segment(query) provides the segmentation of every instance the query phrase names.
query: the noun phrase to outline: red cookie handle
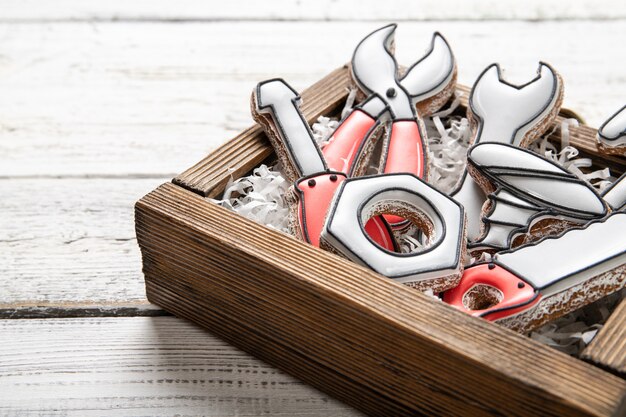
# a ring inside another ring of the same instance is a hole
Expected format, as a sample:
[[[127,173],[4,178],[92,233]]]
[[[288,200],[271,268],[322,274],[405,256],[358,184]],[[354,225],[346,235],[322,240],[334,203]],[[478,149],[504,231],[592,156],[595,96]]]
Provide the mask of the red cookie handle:
[[[351,113],[336,129],[328,143],[322,151],[325,160],[329,169],[350,174],[356,159],[359,154],[364,142],[368,139],[368,135],[373,126],[376,124],[376,120],[364,111],[355,108]]]
[[[387,155],[385,160],[384,173],[410,173],[424,180],[425,166],[426,161],[424,151],[424,145],[417,122],[413,120],[403,120],[392,123]],[[392,215],[385,215],[385,219],[394,227],[394,225],[401,227],[406,224],[406,220],[398,216]]]
[[[458,286],[445,292],[443,296],[443,301],[471,315],[481,317],[491,321],[512,316],[532,307],[540,300],[541,296],[532,286],[516,275],[495,263],[475,265],[466,269]],[[500,296],[499,302],[484,309],[469,309],[464,302],[464,298],[471,289],[478,286],[491,287],[498,291]]]
[[[303,178],[296,183],[296,189],[299,193],[298,216],[302,233],[306,241],[319,248],[320,235],[324,225],[327,212],[335,192],[341,183],[346,179],[346,175],[342,173],[325,173]],[[394,240],[389,227],[380,215],[369,220],[365,226],[366,233],[380,246],[390,251],[395,251]]]

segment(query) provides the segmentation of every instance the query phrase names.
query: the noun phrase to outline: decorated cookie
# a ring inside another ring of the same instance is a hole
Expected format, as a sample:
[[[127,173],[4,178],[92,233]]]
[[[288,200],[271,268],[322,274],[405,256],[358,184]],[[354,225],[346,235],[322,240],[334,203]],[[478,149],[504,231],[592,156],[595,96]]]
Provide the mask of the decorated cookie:
[[[614,183],[603,192],[602,197],[609,206],[614,211],[626,210],[626,172]]]
[[[357,86],[368,96],[340,124],[323,151],[330,168],[354,176],[363,175],[371,162],[371,149],[375,144],[375,140],[367,140],[368,136],[380,137],[377,127],[382,124],[386,128],[380,165],[382,172],[389,173],[402,172],[414,174],[421,178],[427,178],[428,163],[425,137],[421,117],[439,109],[453,93],[456,80],[456,64],[450,47],[438,32],[433,35],[430,50],[401,76],[392,51],[393,39],[396,25],[392,24],[378,29],[363,39],[356,48],[351,61],[352,74]],[[404,219],[392,216],[386,216],[393,226],[405,224]]]
[[[552,320],[623,288],[626,283],[626,234],[626,212],[617,212],[604,219],[591,222],[583,228],[569,230],[560,236],[546,238],[536,243],[522,246],[514,250],[496,254],[493,262],[478,264],[465,269],[460,285],[444,294],[444,301],[473,315],[497,322],[520,332],[525,332],[540,326],[547,321]]]
[[[626,104],[601,125],[598,131],[597,137],[600,149],[601,149],[607,153],[614,154],[626,155]]]
[[[347,177],[346,173],[330,170],[315,142],[311,131],[299,108],[301,98],[287,83],[280,79],[271,79],[258,84],[252,96],[252,113],[255,120],[261,124],[274,148],[287,178],[294,183],[294,187],[297,197],[297,204],[294,203],[292,216],[294,220],[291,229],[297,237],[319,247],[319,238],[329,205],[336,189]],[[376,216],[364,227],[375,242],[388,250],[394,250],[396,246],[392,233],[382,217]]]
[[[428,289],[437,292],[453,287],[458,284],[462,272],[466,241],[465,230],[465,219],[463,208],[453,200],[413,175],[409,174],[387,174],[346,179],[341,185],[334,197],[321,237],[321,247],[338,253],[383,275],[410,286],[423,290]],[[374,243],[363,229],[363,225],[370,219],[383,213],[391,213],[409,220],[419,228],[427,239],[425,248],[415,253],[403,254],[390,251]]]
[[[486,68],[473,86],[469,102],[468,113],[473,133],[472,143],[497,142],[522,147],[527,146],[541,136],[555,119],[561,106],[563,87],[560,76],[547,64],[540,63],[537,77],[528,83],[519,86],[511,84],[502,79],[501,70],[497,63]],[[486,198],[484,193],[466,172],[455,191],[450,194],[465,207],[468,220],[468,237],[472,240],[479,238],[481,227],[481,209]]]
[[[505,250],[523,243],[559,233],[575,224],[584,224],[591,220],[603,217],[608,213],[608,209],[600,196],[583,180],[556,164],[531,151],[507,144],[487,142],[474,145],[468,152],[468,170],[475,182],[488,196],[488,201],[484,206],[481,214],[482,224],[481,235],[470,245],[470,249],[491,252]]]

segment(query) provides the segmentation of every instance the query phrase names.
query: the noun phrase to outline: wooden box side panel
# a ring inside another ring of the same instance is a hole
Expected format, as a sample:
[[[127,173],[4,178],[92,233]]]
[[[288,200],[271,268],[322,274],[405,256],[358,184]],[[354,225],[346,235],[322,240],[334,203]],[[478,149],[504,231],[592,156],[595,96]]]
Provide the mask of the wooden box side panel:
[[[620,304],[610,317],[589,346],[585,349],[581,358],[604,367],[626,378],[626,300],[622,300]]]
[[[469,317],[420,293],[389,281],[368,270],[238,216],[172,184],[165,184],[138,202],[136,209],[137,235],[142,251],[149,299],[212,330],[230,342],[293,374],[311,384],[369,413],[380,414],[382,410],[397,414],[423,413],[465,415],[618,415],[626,390],[626,381],[492,324]]]

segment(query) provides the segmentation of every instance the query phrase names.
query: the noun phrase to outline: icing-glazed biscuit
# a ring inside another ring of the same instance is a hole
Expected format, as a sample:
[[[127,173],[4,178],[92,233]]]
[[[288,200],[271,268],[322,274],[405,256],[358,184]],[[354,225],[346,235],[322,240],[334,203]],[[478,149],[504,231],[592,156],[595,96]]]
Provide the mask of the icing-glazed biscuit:
[[[449,45],[438,32],[433,35],[430,50],[401,76],[392,51],[393,37],[397,26],[393,24],[381,28],[366,36],[355,49],[351,62],[352,76],[360,90],[365,93],[366,99],[349,114],[340,124],[324,149],[324,155],[335,154],[326,158],[331,168],[355,176],[363,175],[371,162],[370,153],[364,145],[372,145],[381,136],[377,126],[384,125],[386,129],[380,163],[380,170],[386,173],[405,172],[426,179],[428,166],[426,145],[422,117],[418,110],[428,115],[440,108],[453,94],[456,81],[456,63]],[[401,226],[406,223],[403,219],[393,216],[386,216],[392,225]],[[368,141],[367,136],[376,136]]]
[[[292,206],[292,215],[291,230],[295,236],[315,246],[319,246],[319,238],[329,205],[336,189],[348,176],[344,173],[330,170],[314,140],[311,130],[299,109],[300,97],[294,89],[281,79],[271,79],[258,84],[252,95],[251,105],[253,118],[261,124],[275,150],[287,179],[293,182],[297,200]],[[366,226],[366,230],[377,243],[389,250],[395,250],[396,244],[392,234],[384,219],[379,216],[372,219]]]
[[[489,197],[481,214],[482,226],[481,235],[468,246],[473,251],[487,251],[491,253],[511,248],[523,243],[559,233],[575,224],[584,224],[591,220],[603,217],[608,213],[607,206],[589,184],[555,163],[531,151],[507,144],[486,142],[475,145],[468,151],[468,171],[476,182]]]
[[[617,212],[604,219],[591,222],[583,228],[570,230],[557,237],[546,238],[536,243],[522,246],[514,250],[495,254],[493,262],[474,265],[465,269],[460,285],[444,294],[444,301],[470,314],[494,321],[520,332],[526,332],[623,288],[626,283],[626,225],[626,212]]]
[[[503,80],[499,64],[493,64],[485,69],[473,86],[467,111],[472,128],[472,144],[488,142],[497,142],[523,147],[527,146],[540,137],[555,119],[561,106],[563,91],[563,84],[560,76],[548,64],[540,63],[537,77],[524,85],[514,85]],[[473,241],[480,235],[480,214],[486,195],[466,172],[462,177],[458,187],[450,194],[465,207],[468,220],[468,237]]]
[[[321,237],[321,247],[337,252],[352,260],[396,281],[421,290],[429,289],[437,293],[458,284],[463,269],[466,240],[465,231],[465,219],[463,208],[452,199],[411,174],[386,174],[347,179],[341,185],[334,197]],[[363,226],[367,220],[383,213],[392,213],[408,219],[420,229],[428,240],[425,248],[417,252],[405,254],[391,252],[374,243],[363,230]]]
[[[625,105],[602,124],[598,130],[597,137],[599,148],[607,153],[613,154],[626,155],[626,105]]]
[[[617,181],[610,186],[602,193],[602,197],[609,206],[614,211],[626,210],[626,173],[624,173]]]

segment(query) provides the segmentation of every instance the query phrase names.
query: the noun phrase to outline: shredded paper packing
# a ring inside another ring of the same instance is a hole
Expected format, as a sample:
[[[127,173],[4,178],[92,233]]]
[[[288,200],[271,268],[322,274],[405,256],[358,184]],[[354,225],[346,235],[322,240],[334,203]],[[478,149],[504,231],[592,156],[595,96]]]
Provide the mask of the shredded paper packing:
[[[250,175],[237,179],[231,178],[225,189],[222,199],[212,201],[249,219],[286,233],[290,233],[289,226],[290,211],[286,196],[291,184],[282,176],[279,166],[260,165]],[[464,171],[471,132],[468,120],[455,112],[460,103],[460,96],[456,96],[451,105],[424,120],[427,134],[430,169],[429,182],[441,191],[447,193],[453,191]],[[590,342],[619,301],[626,297],[626,289],[551,322],[531,333],[530,338],[572,355],[577,355]],[[600,192],[616,180],[607,168],[591,171],[592,159],[579,157],[579,151],[569,144],[569,127],[579,125],[575,119],[564,119],[560,127],[561,143],[558,147],[547,139],[552,132],[533,144],[529,149],[557,163],[587,182]],[[312,126],[313,138],[322,149],[340,123],[338,119],[321,116]],[[421,249],[422,244],[414,230],[399,238],[402,252],[408,253]],[[356,90],[350,90],[341,118],[348,114],[355,102]],[[432,292],[427,294],[436,297]]]

